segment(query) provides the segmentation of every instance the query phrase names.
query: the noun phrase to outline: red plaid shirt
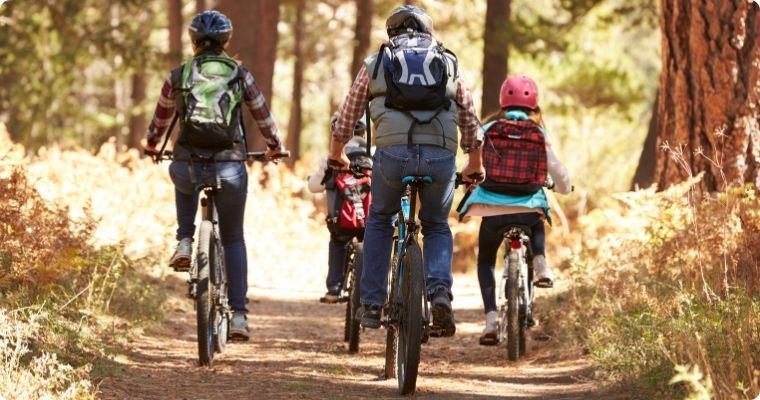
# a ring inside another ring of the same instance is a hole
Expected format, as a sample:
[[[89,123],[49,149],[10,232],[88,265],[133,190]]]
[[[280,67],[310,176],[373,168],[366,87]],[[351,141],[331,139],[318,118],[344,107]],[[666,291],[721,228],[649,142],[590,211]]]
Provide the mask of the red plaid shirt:
[[[246,69],[241,67],[243,72],[244,82],[244,88],[243,99],[245,104],[263,135],[269,148],[279,147],[281,143],[278,128],[268,107],[264,97],[259,90],[251,73]],[[173,117],[176,109],[176,98],[179,88],[173,86],[172,81],[173,70],[167,78],[163,85],[153,118],[147,133],[147,139],[149,146],[156,147],[165,132]]]
[[[368,95],[369,77],[366,65],[362,65],[343,104],[339,110],[339,114],[332,133],[335,140],[344,144],[350,140],[353,135],[355,125],[364,113]],[[461,132],[460,146],[464,152],[468,153],[481,147],[483,142],[483,134],[479,126],[479,122],[475,112],[473,101],[469,91],[460,78],[457,82],[456,101],[461,107],[458,108],[457,124]]]

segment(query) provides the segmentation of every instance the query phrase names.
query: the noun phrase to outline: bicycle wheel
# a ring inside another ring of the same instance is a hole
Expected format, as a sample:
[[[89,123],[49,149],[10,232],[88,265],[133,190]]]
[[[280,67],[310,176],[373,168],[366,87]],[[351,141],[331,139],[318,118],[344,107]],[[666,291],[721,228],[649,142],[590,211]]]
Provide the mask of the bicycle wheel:
[[[213,364],[214,346],[214,331],[213,324],[215,320],[215,315],[213,304],[212,286],[209,278],[210,264],[213,256],[211,251],[212,241],[212,223],[209,221],[202,221],[199,230],[199,240],[196,260],[198,271],[198,279],[196,292],[197,336],[199,359],[200,364],[209,366]]]
[[[399,327],[397,355],[397,374],[400,393],[405,395],[415,391],[419,365],[422,336],[422,318],[424,287],[423,289],[424,275],[424,267],[421,249],[417,243],[411,242],[407,248],[403,258],[402,268],[403,266],[402,281],[400,287],[402,292],[403,300],[399,316]]]
[[[508,268],[507,277],[507,281],[505,290],[507,302],[506,322],[507,328],[507,356],[510,361],[516,361],[519,357],[519,318],[518,289],[519,261],[517,252],[511,252],[508,257],[508,262],[506,267]]]
[[[389,290],[387,318],[388,322],[386,325],[387,332],[386,337],[384,376],[385,379],[396,378],[397,351],[398,341],[398,333],[396,321],[390,321],[395,318],[398,314],[397,310],[399,306],[396,301],[397,283],[397,279],[396,274],[398,262],[396,255],[394,254],[391,261],[390,274],[390,285]],[[394,250],[396,247],[396,243],[394,240]]]
[[[347,283],[347,288],[350,294],[353,290],[354,280],[354,267],[355,264],[354,259],[355,243],[352,241],[348,246],[346,256],[344,262],[343,270],[345,275],[344,279],[344,283]],[[348,343],[350,336],[351,324],[354,318],[353,314],[357,312],[358,308],[355,308],[350,298],[346,305],[346,310],[344,326],[344,341]]]
[[[349,329],[348,332],[349,352],[355,353],[359,351],[360,335],[360,321],[356,314],[360,307],[360,281],[362,272],[363,254],[363,244],[358,243],[353,243],[354,253],[352,264],[351,290],[347,308],[351,310],[350,317],[347,321]]]
[[[214,321],[214,345],[216,351],[220,353],[224,351],[228,337],[228,333],[229,315],[220,306],[217,310],[217,305],[228,303],[221,300],[226,297],[228,286],[226,276],[223,249],[219,238],[214,234],[211,249],[211,272],[212,290],[211,292]]]

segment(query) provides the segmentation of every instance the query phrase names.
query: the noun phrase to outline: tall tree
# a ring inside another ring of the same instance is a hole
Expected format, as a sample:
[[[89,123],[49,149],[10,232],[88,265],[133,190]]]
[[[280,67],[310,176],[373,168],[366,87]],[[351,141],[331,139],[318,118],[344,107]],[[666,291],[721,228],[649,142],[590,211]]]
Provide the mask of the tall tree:
[[[258,86],[271,108],[273,79],[278,35],[277,26],[280,16],[279,5],[281,0],[253,0],[244,2],[236,0],[218,0],[217,5],[219,10],[231,19],[234,31],[229,47],[229,52],[249,68]],[[259,135],[250,115],[246,112],[244,116],[247,129],[247,142],[250,149],[260,149],[264,147],[263,138]]]
[[[707,191],[722,190],[727,185],[749,182],[760,188],[760,70],[757,66],[760,61],[760,11],[754,3],[743,0],[661,0],[662,66],[658,120],[661,128],[657,141],[658,148],[669,147],[680,151],[661,151],[658,155],[655,179],[661,189],[704,170],[705,176],[700,188]]]
[[[305,0],[295,0],[296,16],[294,24],[294,47],[293,51],[294,61],[294,68],[293,87],[287,140],[286,147],[291,153],[290,157],[286,160],[287,165],[292,167],[300,156],[300,135],[302,127],[302,109],[304,62],[303,41],[304,25]]]
[[[207,6],[206,4],[206,0],[196,0],[195,4],[196,4],[195,10],[196,8],[196,13],[200,13],[206,10]]]
[[[353,56],[350,73],[351,79],[355,77],[361,66],[369,48],[372,24],[373,8],[373,0],[356,0],[357,13],[355,29],[354,46]]]
[[[654,183],[655,170],[657,163],[657,138],[659,134],[659,125],[657,120],[658,116],[659,102],[659,92],[658,90],[652,109],[652,113],[649,125],[648,130],[636,170],[631,185],[632,190],[639,188],[647,188]]]
[[[131,84],[132,88],[131,97],[131,107],[133,111],[130,115],[130,134],[127,145],[132,148],[139,148],[141,139],[142,139],[147,128],[144,112],[135,110],[141,110],[140,106],[141,106],[146,96],[146,82],[144,73],[140,72],[136,72],[132,75]]]
[[[182,27],[183,23],[182,12],[182,0],[168,0],[169,26],[169,58],[168,62],[172,68],[182,62]]]
[[[481,107],[481,115],[483,116],[499,109],[499,92],[494,88],[499,88],[507,73],[508,69],[509,29],[510,7],[511,0],[487,0],[487,6],[484,37],[483,82],[483,89]]]

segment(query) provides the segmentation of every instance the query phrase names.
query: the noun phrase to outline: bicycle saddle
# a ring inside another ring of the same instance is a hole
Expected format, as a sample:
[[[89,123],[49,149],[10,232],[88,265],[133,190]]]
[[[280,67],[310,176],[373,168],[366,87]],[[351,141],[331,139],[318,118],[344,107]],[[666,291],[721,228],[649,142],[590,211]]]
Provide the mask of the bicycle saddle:
[[[410,175],[402,178],[402,183],[405,184],[411,184],[415,185],[426,184],[432,183],[432,177],[430,176],[424,175],[426,176],[418,175]]]

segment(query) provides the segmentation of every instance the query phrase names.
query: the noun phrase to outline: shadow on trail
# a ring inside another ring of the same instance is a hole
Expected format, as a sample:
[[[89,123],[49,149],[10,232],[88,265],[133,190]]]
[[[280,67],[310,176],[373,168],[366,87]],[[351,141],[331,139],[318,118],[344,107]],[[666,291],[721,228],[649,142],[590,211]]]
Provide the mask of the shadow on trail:
[[[109,399],[292,399],[372,399],[398,397],[396,380],[380,380],[384,360],[385,330],[363,330],[361,348],[359,354],[349,354],[343,338],[344,305],[324,305],[309,299],[284,300],[257,296],[254,289],[254,301],[248,304],[252,338],[248,343],[228,345],[225,353],[216,355],[213,368],[198,367],[195,334],[195,313],[190,299],[173,299],[163,324],[149,330],[135,342],[128,359],[117,359],[111,367],[118,372],[100,381],[98,398]],[[546,364],[536,361],[507,365],[502,348],[483,348],[477,345],[477,335],[466,331],[450,339],[433,339],[423,349],[416,399],[564,399],[599,398],[595,383],[585,382],[591,374],[587,363]],[[457,317],[462,324],[480,324],[481,312],[477,310],[457,310]],[[168,282],[179,296],[184,284]]]

